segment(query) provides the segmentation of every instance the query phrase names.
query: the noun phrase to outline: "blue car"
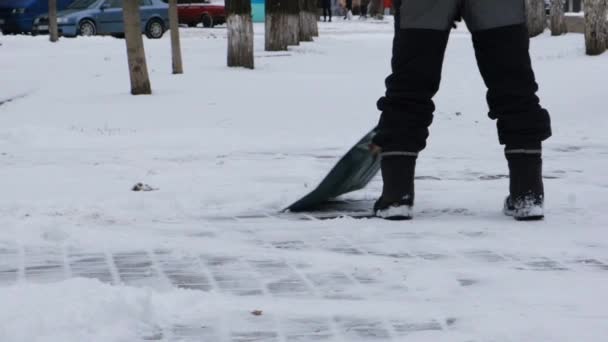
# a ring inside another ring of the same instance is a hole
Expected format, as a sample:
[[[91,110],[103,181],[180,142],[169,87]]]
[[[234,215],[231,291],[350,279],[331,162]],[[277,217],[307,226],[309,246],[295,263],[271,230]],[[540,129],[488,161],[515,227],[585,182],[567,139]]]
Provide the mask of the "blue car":
[[[33,25],[35,18],[42,14],[48,13],[48,0],[0,0],[0,30],[5,34],[31,33],[33,29]],[[58,10],[64,10],[73,0],[57,0],[57,4]]]
[[[71,37],[79,35],[83,36],[106,35],[111,35],[119,37],[124,36],[124,26],[123,19],[122,0],[75,0],[66,10],[58,12],[57,20],[58,24],[58,29],[61,35]],[[169,27],[168,10],[168,5],[160,0],[138,0],[140,5],[141,31],[149,38],[156,39],[161,38]],[[48,32],[48,15],[38,16],[34,23],[34,31],[38,33]]]

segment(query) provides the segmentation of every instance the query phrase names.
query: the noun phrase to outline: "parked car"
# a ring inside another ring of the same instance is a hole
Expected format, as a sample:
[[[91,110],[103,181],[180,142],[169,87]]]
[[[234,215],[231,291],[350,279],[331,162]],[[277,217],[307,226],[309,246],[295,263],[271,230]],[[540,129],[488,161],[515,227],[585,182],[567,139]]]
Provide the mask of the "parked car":
[[[207,28],[213,27],[216,25],[220,25],[226,22],[226,18],[224,2],[213,2],[209,0],[178,0],[178,20],[180,24],[185,24],[191,27],[195,27],[200,23]],[[166,2],[168,0],[162,0]]]
[[[58,12],[58,29],[61,35],[71,37],[79,35],[84,36],[105,35],[124,36],[124,27],[122,9],[122,0],[75,0],[66,10]],[[164,33],[169,27],[168,10],[168,6],[160,0],[138,0],[140,5],[141,27],[142,33],[145,33],[148,38],[157,39],[162,37]],[[48,32],[48,15],[44,15],[39,17],[35,20],[34,27],[35,32]]]
[[[0,0],[0,30],[5,34],[31,33],[33,29],[34,19],[40,15],[48,12],[48,0]],[[57,0],[57,4],[58,10],[62,10],[68,7],[68,5],[74,0]]]

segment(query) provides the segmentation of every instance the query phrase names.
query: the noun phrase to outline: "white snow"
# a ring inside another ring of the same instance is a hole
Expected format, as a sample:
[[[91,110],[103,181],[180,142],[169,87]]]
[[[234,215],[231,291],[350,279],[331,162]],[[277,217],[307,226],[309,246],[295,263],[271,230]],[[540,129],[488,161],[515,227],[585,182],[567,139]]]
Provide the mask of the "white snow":
[[[500,214],[507,189],[506,166],[493,121],[488,119],[484,85],[477,71],[469,33],[461,27],[450,38],[429,146],[419,157],[413,222],[341,219],[325,221],[296,221],[274,218],[230,219],[235,216],[276,212],[310,191],[345,151],[378,121],[374,102],[384,93],[384,78],[389,74],[392,25],[389,21],[321,23],[321,38],[280,53],[263,52],[263,25],[256,24],[256,70],[226,69],[226,29],[181,29],[185,75],[171,76],[169,35],[158,41],[144,40],[154,96],[130,96],[124,41],[112,38],[64,39],[53,45],[44,37],[0,36],[0,101],[18,96],[0,107],[0,342],[63,341],[373,341],[605,341],[608,334],[608,213],[608,156],[606,84],[608,56],[586,57],[581,34],[552,37],[547,34],[532,40],[532,58],[541,89],[539,95],[552,115],[554,136],[543,145],[547,219],[542,222],[517,222]],[[382,188],[379,177],[367,188],[346,198],[374,200]],[[129,191],[139,181],[159,190],[148,192]],[[199,288],[176,288],[187,283]]]

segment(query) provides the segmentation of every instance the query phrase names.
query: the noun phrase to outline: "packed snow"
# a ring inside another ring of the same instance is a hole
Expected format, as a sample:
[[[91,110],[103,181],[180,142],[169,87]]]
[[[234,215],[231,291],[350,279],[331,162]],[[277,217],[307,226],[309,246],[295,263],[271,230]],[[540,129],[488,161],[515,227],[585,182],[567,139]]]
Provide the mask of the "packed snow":
[[[550,37],[548,33],[532,40],[532,57],[543,103],[552,114],[554,136],[544,144],[546,220],[524,224],[503,216],[500,211],[508,184],[506,162],[496,136],[495,123],[486,117],[485,88],[475,63],[470,34],[462,26],[451,35],[428,148],[420,156],[417,170],[415,219],[410,222],[387,222],[375,219],[296,220],[272,215],[311,190],[345,151],[378,121],[375,102],[384,92],[384,79],[390,71],[392,23],[388,20],[320,23],[320,38],[282,52],[264,52],[263,25],[255,24],[255,70],[226,68],[226,29],[181,29],[185,75],[171,75],[169,34],[160,40],[145,40],[153,96],[130,96],[124,40],[107,37],[64,39],[52,45],[46,37],[0,36],[0,342],[163,341],[464,341],[606,341],[608,334],[608,176],[607,98],[608,56],[586,57],[582,34]],[[377,177],[367,188],[344,198],[371,201],[379,195],[382,181]],[[151,191],[130,191],[138,182],[149,185]]]

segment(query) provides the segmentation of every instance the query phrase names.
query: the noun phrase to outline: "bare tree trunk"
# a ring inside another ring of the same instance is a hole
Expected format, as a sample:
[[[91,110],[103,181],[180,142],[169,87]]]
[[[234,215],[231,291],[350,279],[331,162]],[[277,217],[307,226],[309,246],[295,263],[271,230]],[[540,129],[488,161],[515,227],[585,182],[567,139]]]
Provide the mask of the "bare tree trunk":
[[[585,33],[586,51],[587,55],[600,55],[606,50],[608,42],[607,41],[606,22],[608,6],[608,0],[584,0],[585,16]]]
[[[277,0],[266,0],[266,4],[265,8],[266,12],[265,23],[265,51],[281,51],[286,50],[289,44],[288,36],[289,32],[288,28],[287,11],[287,4],[285,1]]]
[[[49,0],[48,3],[49,11],[48,15],[49,23],[49,31],[50,41],[53,42],[57,42],[58,40],[58,36],[57,13],[57,0]]]
[[[544,0],[526,0],[527,24],[530,37],[534,37],[539,35],[543,33],[547,23],[546,18],[545,5]]]
[[[288,45],[299,45],[300,31],[300,2],[297,0],[287,0],[287,15],[288,35],[287,37],[288,41]]]
[[[605,21],[604,19],[604,31],[603,29],[604,34],[606,49],[608,49],[608,17]],[[604,16],[606,17],[608,12],[608,0],[605,0],[605,12]]]
[[[565,4],[565,0],[552,0],[551,4],[550,13],[550,24],[551,34],[554,36],[558,36],[563,34],[567,32],[565,20],[564,10]]]
[[[177,7],[177,0],[169,0],[169,10],[170,32],[171,38],[172,58],[172,62],[173,74],[183,74],[183,69],[181,51],[178,16]]]
[[[380,20],[384,19],[384,1],[382,0],[371,0],[370,3],[370,8],[369,13],[370,17]]]
[[[300,26],[299,31],[299,40],[308,42],[313,41],[314,30],[314,26],[317,22],[316,18],[310,7],[311,1],[309,0],[299,0],[300,4],[300,18],[299,22]]]
[[[316,0],[308,0],[308,5],[310,10],[310,14],[311,16],[310,20],[312,24],[312,33],[313,37],[319,37],[318,21],[319,19],[318,9],[317,2]]]
[[[228,31],[228,67],[242,67],[254,69],[254,44],[253,25],[251,13],[251,0],[226,0],[227,27]]]
[[[139,2],[138,0],[123,0],[123,16],[125,36],[131,84],[131,93],[134,95],[147,94],[151,94],[151,87],[147,68],[145,52],[142,35]]]

